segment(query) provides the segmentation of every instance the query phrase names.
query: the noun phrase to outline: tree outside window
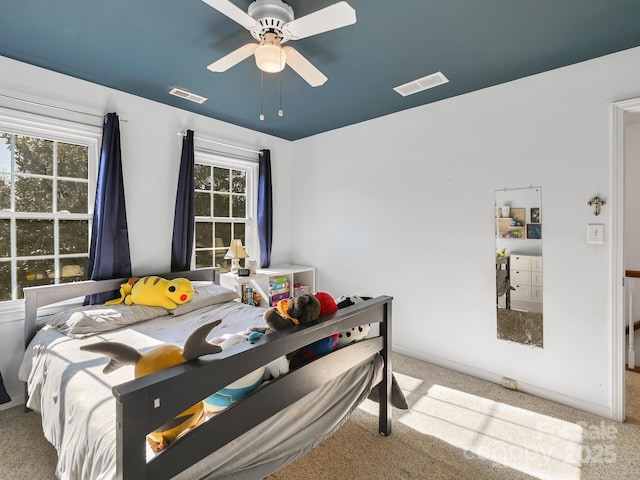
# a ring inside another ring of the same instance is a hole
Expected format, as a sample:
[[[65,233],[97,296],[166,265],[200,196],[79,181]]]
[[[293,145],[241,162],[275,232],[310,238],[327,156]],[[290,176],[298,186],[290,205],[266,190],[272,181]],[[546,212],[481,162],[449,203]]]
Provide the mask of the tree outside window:
[[[242,168],[226,166],[222,162],[214,164],[195,162],[195,256],[196,268],[209,267],[220,267],[222,273],[229,271],[231,266],[231,260],[223,258],[228,250],[232,239],[239,239],[247,247],[250,219],[248,212],[249,186],[251,182],[252,172],[251,168]]]
[[[90,146],[36,136],[22,135],[0,130],[0,301],[23,299],[23,287],[59,283],[86,279],[91,215],[89,211],[89,172]]]

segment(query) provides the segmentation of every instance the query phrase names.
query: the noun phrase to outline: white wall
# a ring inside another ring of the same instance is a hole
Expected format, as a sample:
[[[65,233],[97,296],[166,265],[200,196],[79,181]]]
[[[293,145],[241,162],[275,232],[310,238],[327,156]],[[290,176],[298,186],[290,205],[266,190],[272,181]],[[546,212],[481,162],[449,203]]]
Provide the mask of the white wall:
[[[594,196],[611,197],[610,155],[611,102],[640,96],[640,48],[616,54],[304,139],[294,143],[294,200],[301,206],[294,214],[293,257],[297,262],[316,264],[318,286],[333,294],[394,295],[394,348],[398,351],[495,380],[504,376],[516,379],[522,389],[605,415],[611,415],[612,380],[610,371],[611,269],[610,207],[605,206],[598,218],[586,203]],[[542,186],[544,278],[544,349],[537,349],[496,339],[493,195],[495,188]],[[604,223],[606,245],[586,244],[587,223]]]
[[[291,155],[291,142],[228,124],[66,76],[0,57],[0,94],[78,111],[100,115],[115,111],[121,119],[121,145],[133,275],[139,275],[169,271],[172,228],[182,139],[176,132],[192,128],[196,137],[213,139],[257,150],[267,148],[271,150],[274,188],[273,199],[275,212],[274,247],[271,255],[274,264],[288,262],[290,249]],[[10,321],[14,317],[0,318],[0,369],[11,396],[22,401],[23,385],[17,381],[17,368],[22,348],[22,321]],[[101,119],[30,105],[0,96],[0,106],[96,125],[101,125]],[[196,147],[222,151],[221,147],[196,141]],[[234,154],[243,153],[236,150],[227,150]]]

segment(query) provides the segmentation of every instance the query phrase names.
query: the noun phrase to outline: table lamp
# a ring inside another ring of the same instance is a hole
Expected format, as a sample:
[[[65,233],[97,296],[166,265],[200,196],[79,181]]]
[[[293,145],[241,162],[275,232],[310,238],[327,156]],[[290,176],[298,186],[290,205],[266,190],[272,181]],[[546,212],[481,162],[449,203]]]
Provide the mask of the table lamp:
[[[237,273],[240,267],[239,262],[241,258],[247,258],[248,255],[244,248],[240,239],[233,239],[229,248],[229,249],[223,258],[228,259],[232,259],[232,265],[230,271],[232,273]]]

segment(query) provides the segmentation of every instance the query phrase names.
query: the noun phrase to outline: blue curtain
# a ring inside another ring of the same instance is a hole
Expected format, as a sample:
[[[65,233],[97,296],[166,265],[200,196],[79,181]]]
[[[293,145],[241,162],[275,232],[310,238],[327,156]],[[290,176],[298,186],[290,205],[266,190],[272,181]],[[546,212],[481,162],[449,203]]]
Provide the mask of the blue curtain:
[[[258,210],[257,214],[260,249],[260,267],[265,268],[270,266],[271,260],[273,217],[271,169],[270,150],[264,149],[260,151],[259,160],[258,200]]]
[[[131,276],[131,264],[123,181],[120,142],[119,120],[116,113],[110,113],[106,115],[103,130],[92,230],[88,266],[88,279],[96,280]],[[94,304],[101,303],[119,296],[118,290],[89,296],[85,298],[85,303]]]
[[[194,194],[195,183],[194,176],[194,132],[188,129],[183,141],[174,217],[171,259],[171,272],[190,270],[194,236],[195,201]]]

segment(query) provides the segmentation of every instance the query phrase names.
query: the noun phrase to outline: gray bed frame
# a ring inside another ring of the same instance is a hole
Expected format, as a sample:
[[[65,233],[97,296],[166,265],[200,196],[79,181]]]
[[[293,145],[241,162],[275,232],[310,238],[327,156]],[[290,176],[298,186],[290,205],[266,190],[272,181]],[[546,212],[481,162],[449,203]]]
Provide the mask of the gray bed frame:
[[[151,374],[113,387],[113,393],[116,401],[117,443],[117,478],[122,480],[169,479],[241,435],[312,391],[352,368],[370,361],[379,353],[384,361],[383,378],[379,387],[379,433],[386,436],[391,434],[392,391],[391,338],[392,297],[380,296],[321,317],[319,321],[266,335],[252,344],[246,342],[209,356]],[[191,406],[243,376],[279,357],[335,333],[367,323],[379,325],[379,334],[321,357],[265,385],[244,399],[229,407],[179,439],[147,463],[145,448],[146,435]],[[25,288],[25,340],[27,345],[36,333],[38,309],[67,299],[118,289],[127,278]],[[193,281],[200,280],[219,282],[219,268],[210,268],[160,275],[165,278],[186,277]]]

